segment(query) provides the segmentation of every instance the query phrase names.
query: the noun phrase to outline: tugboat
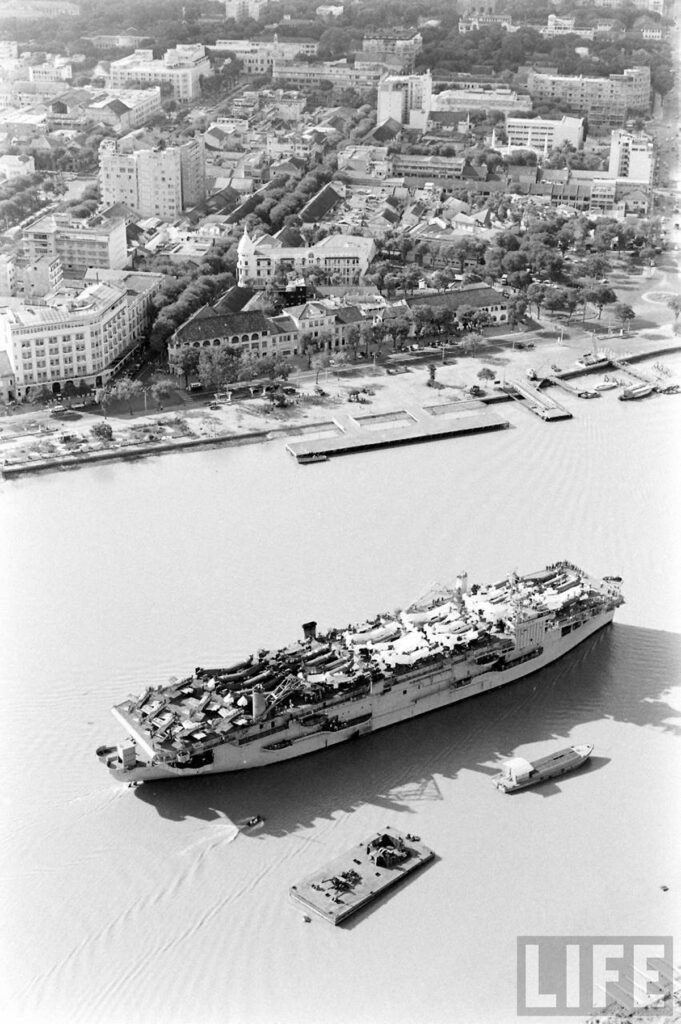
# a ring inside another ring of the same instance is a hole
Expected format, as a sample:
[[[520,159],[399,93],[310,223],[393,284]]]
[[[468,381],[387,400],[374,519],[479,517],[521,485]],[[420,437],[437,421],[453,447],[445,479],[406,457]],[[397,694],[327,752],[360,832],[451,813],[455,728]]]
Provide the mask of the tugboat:
[[[492,781],[497,788],[503,792],[511,792],[534,785],[538,783],[576,769],[589,759],[593,750],[593,745],[580,745],[566,748],[534,762],[530,762],[521,757],[515,757],[503,763],[501,773],[495,776]]]

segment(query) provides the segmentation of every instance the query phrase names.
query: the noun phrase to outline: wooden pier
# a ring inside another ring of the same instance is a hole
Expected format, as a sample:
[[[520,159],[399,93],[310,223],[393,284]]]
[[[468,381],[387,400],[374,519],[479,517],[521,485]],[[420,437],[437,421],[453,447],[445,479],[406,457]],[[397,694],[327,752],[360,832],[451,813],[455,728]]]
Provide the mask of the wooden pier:
[[[363,907],[379,898],[385,891],[433,859],[435,854],[417,838],[390,827],[385,827],[290,888],[290,898],[304,909],[313,912],[337,926]]]
[[[352,416],[346,413],[335,415],[334,422],[338,433],[334,436],[299,438],[287,443],[286,448],[295,458],[306,461],[315,456],[329,456],[474,434],[508,428],[508,421],[489,411],[479,402],[452,403],[451,407],[433,406],[429,408],[412,407],[375,415]]]
[[[572,418],[572,413],[549,395],[528,383],[509,379],[507,382],[508,394],[520,402],[533,413],[546,421],[564,420]]]

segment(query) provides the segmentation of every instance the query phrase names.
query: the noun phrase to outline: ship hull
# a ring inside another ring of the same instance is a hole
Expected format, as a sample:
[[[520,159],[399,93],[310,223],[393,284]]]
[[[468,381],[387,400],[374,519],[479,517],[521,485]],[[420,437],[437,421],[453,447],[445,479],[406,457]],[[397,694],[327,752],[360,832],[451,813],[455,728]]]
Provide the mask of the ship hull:
[[[181,768],[163,764],[141,765],[127,769],[109,766],[109,771],[116,779],[130,783],[176,779],[189,776],[238,771],[267,766],[316,752],[448,706],[519,680],[552,664],[612,621],[615,612],[612,608],[594,616],[563,637],[559,628],[545,638],[543,646],[520,653],[516,663],[502,669],[477,669],[464,659],[451,663],[449,659],[417,676],[394,677],[390,689],[381,693],[370,693],[354,702],[348,712],[348,720],[333,731],[323,730],[307,732],[298,722],[283,741],[264,733],[241,743],[227,742],[213,749],[213,763],[197,768]]]

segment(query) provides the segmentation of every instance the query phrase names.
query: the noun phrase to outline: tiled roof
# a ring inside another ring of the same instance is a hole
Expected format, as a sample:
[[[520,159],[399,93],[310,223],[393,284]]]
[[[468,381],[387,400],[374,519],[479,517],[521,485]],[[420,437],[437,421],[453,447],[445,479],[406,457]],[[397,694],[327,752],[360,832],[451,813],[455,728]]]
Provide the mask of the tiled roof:
[[[480,308],[492,305],[507,305],[508,300],[503,297],[501,293],[490,287],[481,287],[440,293],[434,295],[410,298],[408,302],[411,307],[418,306],[445,306],[450,309],[456,309],[460,306],[470,306],[474,308]]]
[[[175,340],[182,343],[190,343],[235,335],[255,333],[264,334],[268,332],[268,322],[265,316],[260,312],[238,312],[220,314],[197,317],[196,314],[177,329],[174,336]]]
[[[336,206],[342,197],[336,190],[330,182],[322,188],[300,211],[299,216],[302,221],[308,223],[312,223],[320,220]]]

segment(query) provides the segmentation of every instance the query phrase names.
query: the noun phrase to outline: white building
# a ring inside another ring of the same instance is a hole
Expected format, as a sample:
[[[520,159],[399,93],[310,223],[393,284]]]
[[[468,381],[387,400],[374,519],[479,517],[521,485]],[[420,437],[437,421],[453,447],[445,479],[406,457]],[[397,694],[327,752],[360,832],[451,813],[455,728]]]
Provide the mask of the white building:
[[[332,19],[342,16],[344,12],[344,5],[320,5],[315,10],[316,16],[323,20]]]
[[[121,202],[129,206],[143,216],[157,216],[164,220],[176,220],[183,210],[195,205],[206,197],[204,139],[191,139],[178,145],[166,145],[155,143],[142,133],[132,133],[119,140],[105,139],[100,146],[99,177],[102,202],[106,207]]]
[[[310,247],[286,247],[277,239],[267,235],[251,239],[246,228],[238,246],[238,257],[237,261],[238,281],[240,285],[250,282],[257,288],[262,288],[279,274],[294,272],[299,274],[306,270],[317,270],[336,275],[346,284],[357,283],[365,274],[376,252],[374,240],[366,237],[338,234],[330,235]]]
[[[57,394],[68,380],[77,385],[82,381],[97,386],[106,382],[121,361],[143,338],[148,322],[150,297],[161,287],[163,275],[130,273],[122,281],[93,283],[77,290],[65,290],[44,300],[36,306],[17,299],[7,299],[0,306],[0,351],[6,352],[15,375],[19,394],[25,395],[30,388],[48,386]]]
[[[425,130],[430,112],[432,100],[432,78],[429,70],[423,75],[387,75],[380,80],[378,87],[377,110],[377,124],[381,124],[390,118],[412,129]]]
[[[33,174],[35,171],[35,164],[33,156],[23,154],[17,155],[7,154],[0,157],[0,177],[9,180]]]
[[[17,279],[16,262],[14,256],[11,254],[0,254],[0,296],[12,296],[16,293]]]
[[[30,262],[35,262],[45,256],[53,257],[58,256],[64,269],[79,272],[86,271],[89,267],[116,269],[124,267],[127,261],[127,243],[125,222],[123,218],[110,219],[102,216],[95,216],[87,220],[72,219],[66,214],[55,213],[41,218],[23,229],[23,254]]]
[[[208,48],[214,51],[230,51],[242,62],[244,71],[249,74],[265,74],[271,71],[276,61],[292,61],[301,55],[316,56],[319,44],[313,39],[298,39],[284,38],[280,39],[275,33],[274,38],[253,40],[243,39],[218,39],[213,47]]]
[[[165,52],[162,60],[154,60],[152,49],[136,49],[134,53],[112,62],[110,68],[110,88],[124,88],[131,82],[156,85],[171,84],[175,99],[182,101],[188,101],[200,95],[200,77],[212,76],[212,69],[204,47],[200,44],[183,44]]]
[[[578,149],[582,148],[584,137],[584,122],[582,118],[564,116],[557,120],[538,118],[516,118],[506,116],[506,125],[507,145],[509,149],[517,148],[530,149],[541,152],[548,151],[567,143]]]
[[[652,182],[655,158],[653,139],[645,134],[636,135],[620,130],[611,132],[611,142],[608,175],[613,178],[626,178],[650,184]]]
[[[531,97],[518,95],[515,91],[505,86],[501,86],[495,89],[486,89],[477,85],[463,86],[456,88],[448,89],[432,96],[432,112],[450,112],[472,110],[496,111],[506,114],[518,114],[529,113],[532,109]]]
[[[232,19],[237,21],[249,18],[258,22],[261,16],[268,4],[269,0],[225,0],[225,17],[227,20]]]

